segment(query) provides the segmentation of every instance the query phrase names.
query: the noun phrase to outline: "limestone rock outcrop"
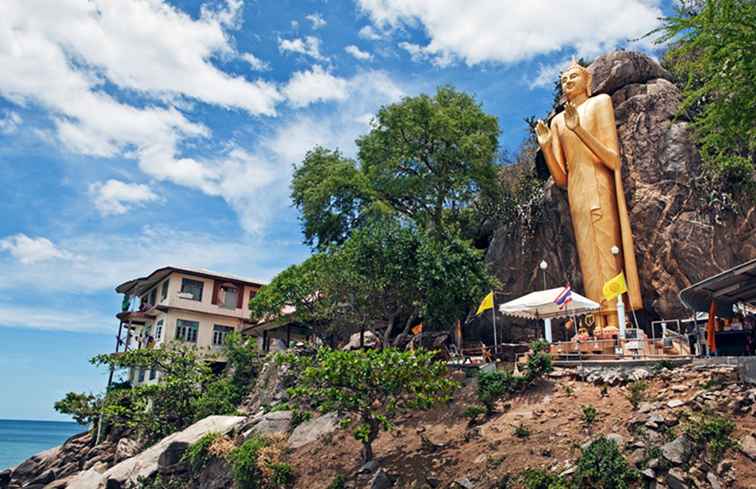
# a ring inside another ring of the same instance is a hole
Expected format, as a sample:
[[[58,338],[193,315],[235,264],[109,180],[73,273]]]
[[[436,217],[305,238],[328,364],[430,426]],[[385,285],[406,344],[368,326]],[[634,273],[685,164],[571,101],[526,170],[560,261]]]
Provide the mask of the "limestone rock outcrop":
[[[593,74],[593,93],[608,93],[613,100],[623,165],[623,178],[635,243],[645,309],[653,317],[674,318],[688,316],[677,296],[680,290],[711,275],[756,257],[756,205],[752,202],[739,210],[739,214],[711,215],[699,201],[708,197],[697,190],[696,181],[701,172],[701,160],[690,133],[689,123],[677,116],[682,94],[668,73],[656,62],[643,54],[622,51],[606,54],[596,59],[588,68]],[[530,233],[512,222],[498,228],[488,249],[487,258],[506,292],[499,300],[513,298],[543,286],[539,263],[543,259],[549,264],[546,274],[548,287],[560,286],[569,280],[576,290],[583,290],[566,195],[549,181],[545,189],[542,217]]]

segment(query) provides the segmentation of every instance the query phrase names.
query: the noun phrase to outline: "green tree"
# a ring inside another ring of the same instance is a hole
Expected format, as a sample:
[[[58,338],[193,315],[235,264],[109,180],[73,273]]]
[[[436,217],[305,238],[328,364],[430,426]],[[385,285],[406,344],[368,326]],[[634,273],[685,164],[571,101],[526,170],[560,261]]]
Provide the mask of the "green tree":
[[[372,444],[382,430],[389,430],[392,426],[392,420],[402,412],[413,409],[428,409],[437,403],[449,400],[457,384],[448,378],[445,363],[433,360],[436,353],[422,350],[412,351],[399,351],[394,349],[345,351],[325,349],[319,350],[315,358],[290,355],[282,357],[283,361],[292,363],[301,371],[296,387],[289,390],[292,397],[316,406],[323,412],[337,412],[345,414],[356,424],[353,433],[354,437],[362,443],[362,459],[365,463],[373,458]]]
[[[467,308],[492,287],[495,279],[487,272],[482,254],[456,233],[448,232],[444,241],[429,233],[385,217],[373,219],[354,231],[344,243],[314,255],[301,264],[290,267],[277,276],[250,301],[253,318],[272,318],[288,307],[292,312],[289,318],[311,327],[315,333],[323,336],[337,330],[348,331],[359,327],[383,336],[384,344],[397,332],[406,332],[416,319],[422,318],[430,326],[446,327],[465,314]],[[396,324],[400,324],[401,330],[394,330]]]
[[[401,102],[382,107],[375,117],[372,130],[357,140],[358,161],[347,159],[339,152],[321,148],[314,148],[295,170],[292,182],[292,200],[300,212],[306,242],[321,250],[345,241],[352,229],[365,223],[367,218],[376,215],[394,214],[411,221],[420,228],[440,230],[453,226],[464,226],[462,232],[470,239],[484,221],[491,220],[492,203],[499,197],[496,173],[499,126],[495,117],[486,114],[475,99],[448,86],[439,88],[434,96],[423,95],[404,98]]]
[[[692,116],[694,133],[703,157],[709,168],[723,181],[725,190],[731,191],[753,186],[752,181],[756,151],[756,89],[756,59],[753,54],[756,50],[756,3],[750,0],[706,0],[681,2],[675,15],[666,17],[661,28],[654,31],[660,42],[671,42],[671,47],[666,55],[666,64],[682,82],[684,98],[681,109]]]
[[[74,420],[80,424],[93,426],[99,415],[102,404],[102,398],[93,394],[70,392],[61,400],[54,403],[54,409],[60,413],[71,415]]]

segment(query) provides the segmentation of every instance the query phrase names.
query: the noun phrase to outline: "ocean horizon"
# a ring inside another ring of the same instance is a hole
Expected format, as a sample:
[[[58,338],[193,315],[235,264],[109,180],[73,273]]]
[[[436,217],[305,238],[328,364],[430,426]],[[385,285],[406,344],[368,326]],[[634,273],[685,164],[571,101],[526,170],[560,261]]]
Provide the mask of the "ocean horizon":
[[[11,420],[5,419],[0,419],[0,471],[13,467],[35,454],[62,444],[69,437],[87,430],[87,426],[70,421]]]

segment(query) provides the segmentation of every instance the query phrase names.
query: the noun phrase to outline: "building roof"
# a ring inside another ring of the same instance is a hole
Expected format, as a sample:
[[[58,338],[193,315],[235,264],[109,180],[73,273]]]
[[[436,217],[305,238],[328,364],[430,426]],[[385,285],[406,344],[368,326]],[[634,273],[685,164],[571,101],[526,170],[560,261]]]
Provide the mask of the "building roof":
[[[151,288],[172,273],[176,272],[208,278],[215,279],[222,279],[247,285],[259,287],[265,284],[260,281],[250,279],[229,274],[215,272],[204,269],[186,267],[166,266],[156,270],[144,277],[133,279],[118,285],[115,289],[116,292],[132,295],[140,295]]]
[[[709,305],[712,300],[716,301],[717,307],[717,316],[724,317],[732,316],[733,305],[740,303],[752,306],[756,304],[756,258],[703,280],[681,291],[680,296],[681,301],[689,308],[698,312],[708,311]]]

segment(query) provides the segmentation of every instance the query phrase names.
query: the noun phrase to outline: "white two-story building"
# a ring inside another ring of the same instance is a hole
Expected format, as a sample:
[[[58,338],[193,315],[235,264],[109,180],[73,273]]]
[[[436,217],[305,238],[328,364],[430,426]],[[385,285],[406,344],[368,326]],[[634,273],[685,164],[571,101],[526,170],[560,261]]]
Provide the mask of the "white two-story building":
[[[259,282],[231,275],[212,272],[206,270],[167,266],[154,271],[146,277],[131,280],[116,287],[116,292],[124,294],[123,311],[116,316],[120,320],[116,346],[116,353],[138,348],[152,348],[168,342],[180,342],[198,347],[199,352],[212,353],[208,357],[215,367],[221,368],[225,362],[221,354],[226,336],[233,331],[239,331],[250,324],[249,301],[262,286]],[[133,385],[157,380],[160,373],[155,371],[136,370],[129,373],[129,379]]]

